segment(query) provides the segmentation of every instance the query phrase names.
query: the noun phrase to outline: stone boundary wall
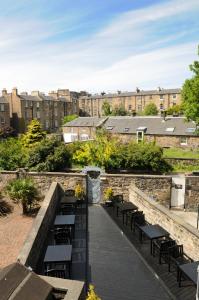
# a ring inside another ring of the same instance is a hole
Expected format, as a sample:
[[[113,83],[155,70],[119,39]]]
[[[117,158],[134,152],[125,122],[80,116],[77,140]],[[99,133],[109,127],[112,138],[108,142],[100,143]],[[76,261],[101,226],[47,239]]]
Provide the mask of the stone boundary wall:
[[[191,210],[197,210],[197,206],[199,205],[199,176],[186,176],[185,181],[185,205],[186,209]]]
[[[30,266],[33,270],[35,270],[41,254],[45,246],[45,242],[47,233],[54,219],[55,213],[60,197],[63,192],[62,188],[57,182],[53,182],[50,187],[49,191],[47,193],[40,209],[35,219],[31,230],[19,254],[17,259],[23,264],[28,267]]]
[[[32,177],[41,193],[41,195],[45,196],[50,187],[53,181],[54,182],[58,182],[65,189],[74,189],[75,185],[79,183],[80,184],[82,184],[86,191],[86,176],[85,174],[77,173],[72,173],[50,172],[22,172],[23,176]],[[0,189],[4,187],[8,181],[18,178],[20,176],[20,172],[18,171],[0,171]]]
[[[143,211],[145,215],[147,221],[152,224],[158,224],[168,231],[171,237],[176,240],[178,244],[183,244],[184,251],[188,256],[194,260],[199,260],[199,234],[198,230],[194,228],[190,225],[184,222],[182,219],[175,215],[168,209],[156,202],[151,198],[137,188],[132,184],[129,191],[130,195],[130,201],[138,206],[139,210]]]
[[[171,176],[147,175],[138,175],[110,174],[106,174],[101,176],[102,184],[102,194],[107,187],[112,187],[114,194],[123,194],[125,200],[129,201],[129,187],[133,184],[141,190],[145,191],[148,195],[152,197],[157,201],[161,203],[166,206],[170,207],[171,192],[172,178]]]

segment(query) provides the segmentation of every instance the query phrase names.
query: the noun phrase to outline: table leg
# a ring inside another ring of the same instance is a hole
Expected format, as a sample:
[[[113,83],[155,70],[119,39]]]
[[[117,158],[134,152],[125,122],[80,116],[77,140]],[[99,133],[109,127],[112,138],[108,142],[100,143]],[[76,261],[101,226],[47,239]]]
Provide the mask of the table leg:
[[[124,225],[124,220],[125,212],[122,212],[122,215],[123,223]]]
[[[118,216],[119,208],[117,206],[117,210],[116,212],[117,214],[117,218]]]
[[[153,239],[151,239],[150,242],[150,246],[151,256],[153,252]]]

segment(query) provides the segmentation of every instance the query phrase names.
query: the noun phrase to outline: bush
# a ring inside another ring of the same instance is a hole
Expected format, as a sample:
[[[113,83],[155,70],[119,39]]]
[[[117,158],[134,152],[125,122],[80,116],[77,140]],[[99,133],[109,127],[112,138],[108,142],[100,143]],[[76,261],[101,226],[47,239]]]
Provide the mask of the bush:
[[[9,182],[6,187],[6,191],[8,195],[9,195],[11,199],[22,204],[23,210],[23,214],[24,214],[28,213],[31,209],[32,205],[36,202],[38,194],[38,192],[33,181],[29,178],[26,178],[22,179],[16,179]]]
[[[109,188],[105,189],[104,194],[104,199],[106,200],[110,200],[113,196],[114,192],[113,194],[113,189],[111,187],[107,187]]]
[[[63,143],[59,141],[54,138],[50,139],[45,139],[43,140],[36,146],[30,151],[29,158],[27,164],[27,165],[31,170],[36,171],[60,171],[67,167],[71,167],[71,153]]]
[[[89,290],[86,300],[101,300],[101,298],[99,298],[95,292],[94,287],[93,285],[89,285]]]
[[[10,138],[3,141],[0,141],[0,169],[3,170],[16,170],[16,169],[24,167],[26,163],[27,155],[28,155],[27,151],[23,146],[19,139],[15,138]]]
[[[78,184],[75,186],[75,197],[78,199],[82,199],[84,197],[85,193],[82,185]]]

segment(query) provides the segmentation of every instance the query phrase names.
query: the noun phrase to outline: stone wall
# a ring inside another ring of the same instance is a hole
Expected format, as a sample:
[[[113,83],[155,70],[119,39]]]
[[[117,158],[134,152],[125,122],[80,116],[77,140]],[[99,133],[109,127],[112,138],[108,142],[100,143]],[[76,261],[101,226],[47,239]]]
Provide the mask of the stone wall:
[[[199,205],[199,176],[187,176],[185,179],[185,205],[186,209],[191,210],[196,210],[198,205]]]
[[[56,209],[61,195],[64,192],[57,182],[52,183],[48,192],[46,195],[44,200],[35,220],[34,221],[33,226],[19,254],[18,259],[20,262],[28,267],[29,266],[34,270],[36,269],[40,256],[45,246],[46,237],[49,229],[53,222]]]
[[[146,192],[150,196],[154,198],[157,201],[169,207],[170,206],[171,190],[172,179],[171,176],[167,176],[145,175],[125,175],[107,174],[101,177],[102,183],[102,194],[107,187],[112,187],[115,194],[123,194],[125,200],[129,200],[129,188],[132,184],[132,183],[140,189]]]
[[[151,198],[137,188],[133,185],[131,185],[129,193],[130,193],[130,201],[137,205],[139,209],[144,212],[147,221],[152,224],[158,224],[168,231],[170,234],[171,238],[175,239],[178,244],[183,244],[184,250],[185,253],[194,260],[199,260],[199,234],[198,230],[194,228],[175,215],[168,209],[161,205],[157,203]]]

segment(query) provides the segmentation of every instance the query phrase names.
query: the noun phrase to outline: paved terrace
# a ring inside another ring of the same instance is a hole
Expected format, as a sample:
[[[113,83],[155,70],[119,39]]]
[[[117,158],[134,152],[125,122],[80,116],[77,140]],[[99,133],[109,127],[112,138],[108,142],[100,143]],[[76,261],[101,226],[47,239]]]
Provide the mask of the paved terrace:
[[[133,300],[131,299],[143,300],[162,299],[160,300],[172,299],[160,281],[155,276],[155,275],[145,263],[140,255],[132,244],[121,231],[104,209],[100,206],[89,206],[89,271],[90,281],[94,285],[99,296],[104,300]]]

